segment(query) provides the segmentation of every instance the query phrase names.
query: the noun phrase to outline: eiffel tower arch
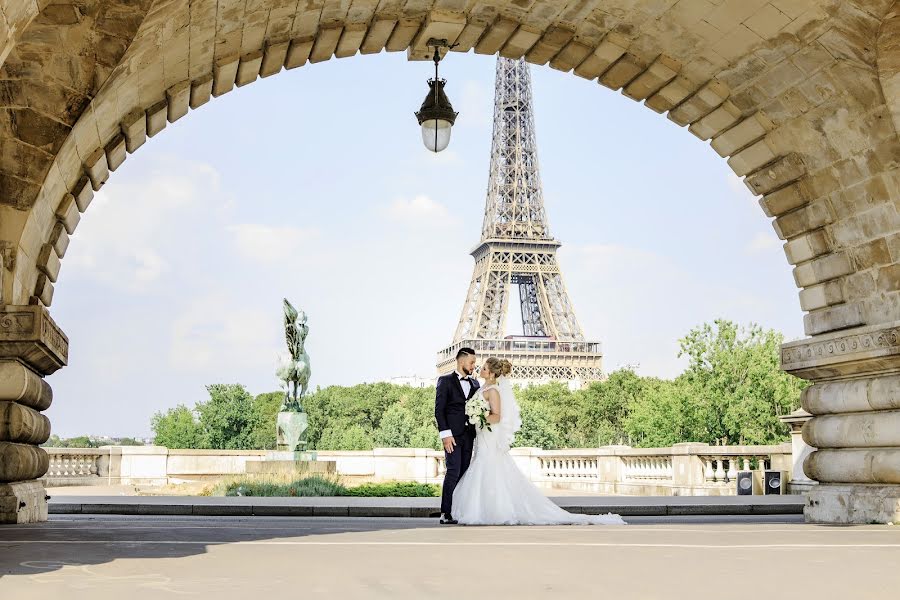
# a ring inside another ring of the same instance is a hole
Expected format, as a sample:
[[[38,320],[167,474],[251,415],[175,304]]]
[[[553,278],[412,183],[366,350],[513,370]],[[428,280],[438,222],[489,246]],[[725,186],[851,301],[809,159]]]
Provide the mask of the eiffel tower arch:
[[[497,58],[493,131],[489,181],[481,240],[473,252],[475,268],[452,344],[439,352],[437,366],[439,375],[454,370],[458,348],[470,347],[480,354],[509,359],[513,365],[512,380],[524,383],[556,380],[586,383],[602,377],[602,351],[600,342],[586,340],[569,297],[556,254],[561,244],[551,236],[543,199],[538,163],[529,68],[526,61]],[[509,304],[513,286],[518,286],[522,331],[515,335],[506,335]]]

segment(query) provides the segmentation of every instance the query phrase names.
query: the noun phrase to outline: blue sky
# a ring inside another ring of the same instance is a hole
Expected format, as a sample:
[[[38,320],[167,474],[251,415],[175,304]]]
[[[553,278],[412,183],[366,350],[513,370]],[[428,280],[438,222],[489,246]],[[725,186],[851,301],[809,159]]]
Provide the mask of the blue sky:
[[[203,400],[207,383],[243,383],[254,393],[276,390],[275,355],[282,351],[281,298],[286,297],[309,313],[312,385],[351,384],[410,374],[432,375],[436,351],[452,338],[473,268],[469,252],[479,239],[487,183],[495,58],[471,54],[450,56],[440,68],[459,116],[448,151],[435,155],[425,152],[413,114],[424,96],[431,63],[407,62],[404,54],[382,54],[310,65],[274,76],[215,99],[157,135],[118,169],[85,214],[63,262],[51,313],[71,339],[70,365],[50,378],[56,400],[48,412],[57,434],[146,435],[153,412]],[[532,67],[537,133],[545,199],[552,233],[564,243],[558,256],[585,335],[604,343],[606,370],[636,364],[642,374],[673,377],[682,370],[676,340],[696,325],[720,317],[779,329],[790,339],[802,337],[802,317],[791,273],[770,223],[751,194],[710,147],[664,117],[595,83],[542,67]]]

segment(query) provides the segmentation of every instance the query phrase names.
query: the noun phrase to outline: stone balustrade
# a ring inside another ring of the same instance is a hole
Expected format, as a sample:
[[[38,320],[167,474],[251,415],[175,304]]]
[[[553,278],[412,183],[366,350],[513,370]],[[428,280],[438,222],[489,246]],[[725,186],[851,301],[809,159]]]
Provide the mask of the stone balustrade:
[[[510,453],[518,467],[537,485],[542,487],[621,495],[734,495],[737,471],[771,469],[792,473],[793,458],[791,443],[769,446],[713,446],[691,443],[664,448],[638,449],[625,446],[611,446],[593,449],[546,450],[535,448],[515,448]],[[248,461],[265,460],[268,451],[210,450],[179,450],[149,445],[145,447],[105,447],[96,449],[46,448],[50,458],[50,469],[44,479],[47,486],[128,484],[160,485],[244,475]],[[334,462],[336,473],[349,482],[394,480],[441,483],[445,470],[444,452],[425,449],[401,448],[381,448],[369,451],[319,451],[317,460]]]

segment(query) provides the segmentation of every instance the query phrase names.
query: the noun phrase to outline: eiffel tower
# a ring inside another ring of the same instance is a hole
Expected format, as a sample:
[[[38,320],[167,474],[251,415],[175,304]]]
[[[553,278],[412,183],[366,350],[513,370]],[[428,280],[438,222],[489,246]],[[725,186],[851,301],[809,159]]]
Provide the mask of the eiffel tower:
[[[470,347],[483,357],[492,356],[509,359],[513,365],[511,379],[522,384],[558,380],[585,383],[601,379],[602,352],[600,343],[587,341],[577,320],[562,277],[556,254],[562,243],[551,237],[545,212],[538,166],[529,68],[525,60],[497,59],[490,174],[481,240],[473,253],[475,268],[452,345],[439,352],[437,368],[440,375],[455,370],[455,356],[460,347]],[[523,330],[521,335],[504,336],[512,286],[517,286]]]

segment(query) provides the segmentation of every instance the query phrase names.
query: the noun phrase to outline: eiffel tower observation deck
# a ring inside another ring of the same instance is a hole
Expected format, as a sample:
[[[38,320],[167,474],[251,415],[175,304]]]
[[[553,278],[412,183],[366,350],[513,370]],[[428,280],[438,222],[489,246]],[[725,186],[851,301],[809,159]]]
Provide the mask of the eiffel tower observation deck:
[[[556,255],[561,243],[551,236],[545,211],[538,165],[529,67],[524,59],[512,60],[500,57],[497,62],[490,174],[481,240],[473,252],[475,268],[452,344],[439,352],[437,368],[440,375],[454,370],[457,351],[463,347],[473,348],[481,357],[494,356],[510,360],[513,365],[512,380],[521,383],[535,383],[555,380],[585,384],[600,379],[602,374],[602,351],[600,342],[586,340],[567,292]],[[513,286],[517,286],[523,332],[507,335],[507,317]]]

